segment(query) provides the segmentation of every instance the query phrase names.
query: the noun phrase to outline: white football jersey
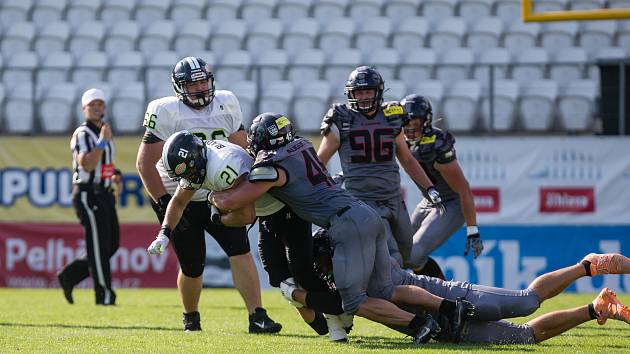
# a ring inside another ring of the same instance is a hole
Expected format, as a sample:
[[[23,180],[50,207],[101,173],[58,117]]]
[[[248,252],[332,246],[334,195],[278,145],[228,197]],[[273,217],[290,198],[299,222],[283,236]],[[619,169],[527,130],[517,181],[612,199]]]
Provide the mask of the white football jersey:
[[[233,93],[229,91],[217,90],[214,98],[210,104],[202,109],[193,109],[174,96],[160,98],[149,103],[143,124],[145,128],[164,142],[173,134],[182,130],[186,130],[198,136],[203,140],[226,140],[232,134],[238,131],[242,125],[242,114],[239,102]],[[174,194],[178,182],[170,180],[160,158],[156,166],[168,193]],[[193,197],[192,201],[201,201],[206,199],[206,192],[198,191]]]

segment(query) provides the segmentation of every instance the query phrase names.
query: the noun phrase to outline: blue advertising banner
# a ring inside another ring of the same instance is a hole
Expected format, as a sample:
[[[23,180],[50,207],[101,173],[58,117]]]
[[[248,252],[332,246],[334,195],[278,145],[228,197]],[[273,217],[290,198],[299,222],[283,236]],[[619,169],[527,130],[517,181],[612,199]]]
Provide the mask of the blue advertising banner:
[[[483,253],[474,261],[470,255],[463,257],[465,242],[465,229],[461,229],[436,251],[432,255],[440,265],[449,279],[514,289],[524,289],[538,276],[557,269],[575,264],[589,253],[615,253],[630,254],[630,226],[484,226],[480,228],[485,248]],[[595,292],[604,287],[609,287],[618,292],[630,292],[630,275],[607,275],[581,278],[566,290],[573,292]]]

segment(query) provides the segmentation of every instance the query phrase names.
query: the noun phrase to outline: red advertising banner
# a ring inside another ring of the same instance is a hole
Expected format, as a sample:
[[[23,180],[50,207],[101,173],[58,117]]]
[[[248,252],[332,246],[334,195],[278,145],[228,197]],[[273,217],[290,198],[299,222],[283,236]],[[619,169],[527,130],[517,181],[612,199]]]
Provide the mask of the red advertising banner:
[[[573,213],[593,213],[595,210],[595,197],[594,188],[590,187],[576,188],[550,187],[540,188],[540,206],[539,211],[542,213],[568,212]]]
[[[82,227],[77,224],[0,223],[0,287],[59,287],[56,272],[62,267],[76,258],[85,257],[85,244]],[[121,229],[120,247],[114,256],[110,259],[112,272],[112,282],[115,288],[162,287],[175,287],[177,274],[179,268],[176,256],[170,246],[163,255],[149,255],[146,249],[155,236],[158,224],[122,224]],[[91,287],[91,278],[87,279],[79,287]]]
[[[477,212],[495,213],[500,211],[500,205],[499,188],[472,188],[471,191],[473,195],[476,209]]]

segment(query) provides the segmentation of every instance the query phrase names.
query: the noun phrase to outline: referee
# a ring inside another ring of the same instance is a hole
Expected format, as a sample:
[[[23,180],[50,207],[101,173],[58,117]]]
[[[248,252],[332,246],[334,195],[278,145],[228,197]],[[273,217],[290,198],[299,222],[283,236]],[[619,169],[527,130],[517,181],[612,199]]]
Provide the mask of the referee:
[[[103,91],[93,88],[86,91],[82,97],[82,108],[86,121],[74,131],[70,144],[73,156],[73,204],[77,215],[84,229],[87,258],[77,259],[64,267],[57,275],[67,301],[73,304],[72,289],[91,274],[94,285],[96,305],[114,305],[116,296],[111,283],[110,258],[117,251],[119,244],[119,225],[115,205],[116,201],[113,186],[120,183],[120,171],[114,168],[114,147],[110,126],[103,121],[105,113],[105,97]]]

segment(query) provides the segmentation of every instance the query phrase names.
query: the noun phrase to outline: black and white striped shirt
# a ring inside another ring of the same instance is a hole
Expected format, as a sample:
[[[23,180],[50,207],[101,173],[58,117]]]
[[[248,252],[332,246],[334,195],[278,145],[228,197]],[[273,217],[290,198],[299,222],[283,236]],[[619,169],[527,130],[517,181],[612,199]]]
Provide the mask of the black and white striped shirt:
[[[100,128],[90,122],[85,122],[78,127],[74,132],[71,139],[70,146],[73,156],[73,184],[99,185],[104,188],[109,188],[112,183],[111,177],[113,176],[115,168],[113,163],[115,151],[113,141],[110,140],[102,154],[101,158],[93,171],[89,172],[82,169],[77,160],[79,153],[88,153],[94,149],[99,138]]]

